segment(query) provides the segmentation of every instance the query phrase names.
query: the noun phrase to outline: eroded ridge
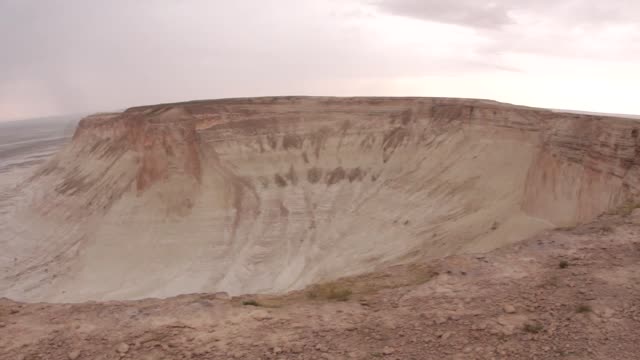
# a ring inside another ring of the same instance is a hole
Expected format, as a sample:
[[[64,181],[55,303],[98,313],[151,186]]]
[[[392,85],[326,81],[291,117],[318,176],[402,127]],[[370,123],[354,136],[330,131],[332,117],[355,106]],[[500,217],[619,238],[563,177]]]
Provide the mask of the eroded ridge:
[[[0,289],[5,296],[25,300],[74,301],[93,299],[132,299],[206,291],[249,292],[278,292],[297,289],[316,281],[367,272],[386,264],[472,251],[484,251],[525,238],[547,228],[584,222],[639,195],[640,189],[640,124],[637,120],[561,113],[482,100],[431,98],[330,98],[286,97],[213,100],[132,108],[121,113],[93,115],[81,121],[71,143],[43,166],[21,188],[21,201],[2,222],[3,240],[11,254],[0,259]]]

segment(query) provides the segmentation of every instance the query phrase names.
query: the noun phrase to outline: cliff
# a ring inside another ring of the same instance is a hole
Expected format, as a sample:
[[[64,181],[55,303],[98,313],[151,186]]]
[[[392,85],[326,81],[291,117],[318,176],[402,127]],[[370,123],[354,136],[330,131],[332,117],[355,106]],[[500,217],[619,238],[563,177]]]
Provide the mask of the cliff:
[[[22,185],[24,204],[15,210],[8,236],[14,244],[15,263],[0,265],[8,274],[0,283],[4,296],[30,300],[124,299],[207,291],[250,292],[278,292],[299,288],[313,282],[366,272],[387,264],[447,256],[455,253],[487,250],[523,239],[545,228],[581,223],[640,195],[640,121],[631,119],[561,113],[482,100],[434,98],[331,98],[283,97],[213,100],[130,108],[123,113],[94,115],[81,120],[71,143]]]

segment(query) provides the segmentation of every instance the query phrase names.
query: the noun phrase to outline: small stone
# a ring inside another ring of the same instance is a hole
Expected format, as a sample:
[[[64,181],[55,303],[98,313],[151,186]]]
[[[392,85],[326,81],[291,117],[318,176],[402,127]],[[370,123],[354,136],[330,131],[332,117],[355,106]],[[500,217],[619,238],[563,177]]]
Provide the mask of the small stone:
[[[118,353],[125,354],[129,351],[129,345],[125,343],[120,343],[117,347],[116,349]]]
[[[328,350],[329,349],[325,346],[321,344],[317,344],[315,347],[315,349],[321,352],[327,352]]]
[[[604,308],[602,312],[602,316],[605,318],[610,318],[614,316],[615,311],[609,308]]]
[[[283,349],[279,347],[274,347],[273,349],[273,353],[275,354],[279,354],[283,352]]]
[[[505,305],[504,305],[503,309],[505,313],[512,314],[516,312],[516,308],[512,305],[509,304]]]
[[[479,323],[481,324],[476,324],[472,325],[472,330],[485,330],[487,327],[488,326],[484,323]]]
[[[392,355],[395,351],[396,350],[391,347],[387,346],[383,348],[382,353],[385,355]]]
[[[450,336],[451,338],[452,333],[450,332],[444,332],[446,333],[442,334],[441,339],[443,340],[447,340]]]
[[[514,334],[514,329],[512,327],[508,326],[503,329],[502,330],[503,335],[508,336],[510,336]]]
[[[71,351],[68,355],[68,358],[71,360],[76,360],[80,355],[80,351],[78,350],[73,350],[75,351]]]
[[[292,344],[291,344],[289,349],[291,353],[295,354],[299,354],[303,352],[304,350],[304,346],[303,348],[302,344],[296,343]]]
[[[195,349],[192,354],[196,356],[200,356],[205,355],[208,351],[208,349],[206,348],[198,348],[200,349]]]

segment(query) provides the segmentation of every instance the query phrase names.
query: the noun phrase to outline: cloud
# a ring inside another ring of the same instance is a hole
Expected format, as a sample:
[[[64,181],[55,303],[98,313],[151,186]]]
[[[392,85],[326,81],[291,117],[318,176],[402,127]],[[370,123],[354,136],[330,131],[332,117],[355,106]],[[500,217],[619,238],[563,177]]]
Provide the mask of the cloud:
[[[396,15],[410,17],[430,21],[453,24],[482,29],[497,29],[510,25],[517,24],[521,18],[542,17],[550,18],[555,21],[560,21],[569,26],[577,26],[634,23],[640,20],[640,4],[635,0],[622,0],[604,1],[582,0],[466,0],[449,1],[427,0],[372,0],[371,4],[384,12]]]
[[[611,60],[624,58],[640,60],[640,44],[637,40],[640,35],[640,2],[633,0],[601,1],[583,0],[462,0],[449,2],[432,0],[373,0],[372,5],[382,13],[432,22],[454,25],[472,29],[486,39],[485,43],[474,47],[479,54],[525,53],[569,57],[598,58]]]
[[[220,97],[303,94],[308,95],[418,95],[419,79],[437,77],[443,83],[447,77],[472,78],[478,74],[524,79],[543,64],[553,66],[546,57],[579,57],[604,62],[640,60],[639,1],[598,2],[581,0],[495,1],[473,0],[445,1],[423,0],[249,0],[230,2],[203,0],[0,0],[0,120],[15,117],[108,110],[143,104]],[[545,56],[542,62],[523,61],[513,54],[531,54]],[[411,83],[405,90],[396,86]],[[440,83],[429,83],[436,90]]]
[[[316,0],[272,0],[229,2],[161,0],[0,0],[0,42],[4,47],[0,62],[0,97],[20,108],[47,109],[58,112],[84,112],[148,103],[218,97],[290,94],[341,94],[341,89],[331,89],[330,80],[343,84],[345,79],[408,77],[439,73],[486,69],[494,66],[477,58],[450,53],[448,41],[431,47],[442,51],[424,52],[424,47],[400,42],[389,34],[389,25],[372,14],[371,8],[358,1]]]
[[[411,17],[424,20],[480,28],[497,28],[512,22],[507,12],[508,8],[501,4],[495,2],[472,0],[446,1],[435,0],[383,0],[372,4],[387,12],[396,15]]]

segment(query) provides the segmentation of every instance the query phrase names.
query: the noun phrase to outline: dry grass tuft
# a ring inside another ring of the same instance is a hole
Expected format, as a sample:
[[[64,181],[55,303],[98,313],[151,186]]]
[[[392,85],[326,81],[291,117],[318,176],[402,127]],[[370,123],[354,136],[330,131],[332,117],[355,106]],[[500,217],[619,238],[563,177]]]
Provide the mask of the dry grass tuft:
[[[242,305],[249,306],[260,306],[262,305],[255,300],[251,299],[252,300],[248,300],[242,301]]]
[[[307,297],[311,299],[323,299],[337,301],[348,301],[353,293],[351,289],[339,285],[336,283],[332,282],[330,283],[318,284],[311,287],[307,292]]]
[[[592,307],[586,304],[581,304],[576,308],[576,312],[579,313],[588,313],[592,312]]]
[[[543,330],[543,326],[539,323],[535,322],[529,322],[524,325],[523,330],[528,333],[533,333],[535,334],[540,332]]]
[[[619,207],[610,211],[609,214],[614,215],[618,215],[626,217],[630,216],[632,212],[636,209],[640,208],[640,202],[638,201],[629,200],[624,203]]]

